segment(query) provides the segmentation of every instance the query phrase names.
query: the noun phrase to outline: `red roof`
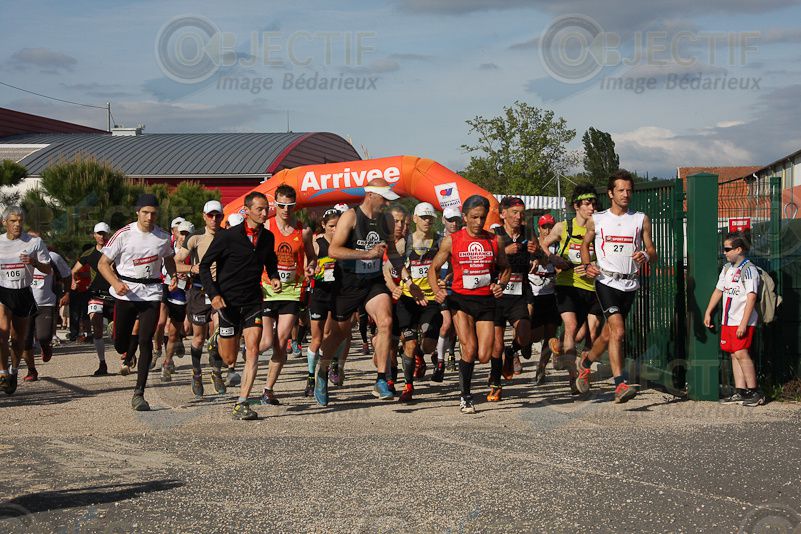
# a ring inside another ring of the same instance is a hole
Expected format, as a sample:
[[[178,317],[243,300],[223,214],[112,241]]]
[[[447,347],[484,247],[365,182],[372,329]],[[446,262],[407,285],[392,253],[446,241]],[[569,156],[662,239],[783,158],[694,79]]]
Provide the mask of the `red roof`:
[[[104,131],[81,125],[30,114],[17,111],[5,108],[0,108],[0,138],[20,134],[57,133],[108,133]]]
[[[687,176],[703,173],[718,175],[718,182],[725,182],[746,176],[756,172],[762,168],[761,166],[733,166],[731,167],[678,167],[678,176],[685,184],[686,190],[686,180]]]

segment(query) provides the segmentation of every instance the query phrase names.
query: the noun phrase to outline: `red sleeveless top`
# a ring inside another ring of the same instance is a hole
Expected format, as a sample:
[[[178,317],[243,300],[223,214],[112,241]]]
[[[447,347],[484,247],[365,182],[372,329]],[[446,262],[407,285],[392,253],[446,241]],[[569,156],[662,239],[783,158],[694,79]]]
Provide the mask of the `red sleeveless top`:
[[[479,296],[491,296],[490,284],[496,280],[498,249],[497,236],[483,230],[478,236],[472,238],[464,228],[451,235],[452,242],[451,261],[453,268],[453,277],[452,288],[453,292],[464,295]]]

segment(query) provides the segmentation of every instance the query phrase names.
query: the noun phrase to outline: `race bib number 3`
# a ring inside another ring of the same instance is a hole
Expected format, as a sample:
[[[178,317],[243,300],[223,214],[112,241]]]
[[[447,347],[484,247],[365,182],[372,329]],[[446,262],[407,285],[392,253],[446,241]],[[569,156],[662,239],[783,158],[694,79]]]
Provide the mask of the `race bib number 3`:
[[[466,289],[476,289],[488,286],[490,284],[491,278],[490,273],[485,274],[463,275],[463,287]]]
[[[377,259],[365,260],[357,260],[356,264],[355,269],[356,274],[372,274],[376,273],[380,271],[380,259],[376,258]]]

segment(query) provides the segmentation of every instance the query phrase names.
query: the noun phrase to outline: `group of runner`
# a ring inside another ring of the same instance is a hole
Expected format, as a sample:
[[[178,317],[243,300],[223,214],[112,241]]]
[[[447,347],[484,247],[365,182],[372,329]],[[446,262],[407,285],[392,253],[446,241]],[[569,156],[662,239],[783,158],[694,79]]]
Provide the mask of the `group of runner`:
[[[150,410],[144,395],[149,372],[157,366],[166,326],[167,338],[160,378],[167,382],[174,371],[173,359],[185,335],[191,338],[192,395],[203,397],[202,351],[208,349],[212,390],[221,395],[232,385],[241,385],[232,416],[245,420],[258,418],[249,401],[258,370],[259,356],[271,351],[268,373],[259,401],[268,406],[281,404],[273,389],[287,360],[287,346],[308,328],[312,337],[305,354],[309,369],[304,392],[322,406],[330,405],[329,383],[342,385],[354,319],[359,321],[366,349],[368,326],[372,327],[372,354],[376,372],[372,395],[384,401],[413,402],[416,384],[431,361],[433,382],[443,382],[447,355],[459,341],[460,412],[476,413],[472,384],[475,363],[490,363],[487,402],[501,401],[504,383],[522,371],[521,359],[531,358],[533,342],[543,342],[533,381],[541,385],[550,358],[556,369],[566,369],[573,394],[587,393],[592,365],[608,349],[615,386],[615,402],[626,402],[637,394],[628,382],[623,365],[624,320],[634,300],[640,268],[656,258],[647,215],[629,210],[634,180],[622,170],[609,179],[610,210],[599,212],[594,186],[577,185],[571,201],[576,217],[557,224],[550,214],[538,218],[538,232],[524,224],[525,205],[519,197],[504,197],[500,205],[501,225],[485,230],[490,204],[487,198],[475,195],[442,213],[443,232],[434,231],[439,214],[430,203],[420,202],[411,216],[398,204],[385,208],[399,197],[382,178],[365,185],[363,202],[354,208],[336,206],[323,212],[319,228],[304,227],[295,215],[297,194],[286,184],[275,190],[275,218],[268,218],[271,205],[261,192],[248,193],[242,213],[230,216],[223,230],[223,208],[217,200],[205,203],[202,234],[183,218],[174,219],[170,233],[156,226],[159,204],[154,195],[141,194],[136,205],[137,220],[113,233],[103,221],[94,226],[95,246],[81,255],[72,273],[88,265],[93,272],[88,310],[99,364],[95,376],[106,374],[103,318],[113,322],[114,349],[122,356],[121,373],[126,374],[136,365],[137,380],[131,404],[136,411]],[[39,238],[22,232],[22,210],[9,208],[3,216],[7,231],[0,240],[0,388],[12,394],[24,342],[11,333],[28,332],[31,313],[43,314],[29,289],[36,278],[50,276],[58,264]],[[245,368],[240,379],[234,367],[241,350]],[[71,274],[60,266],[55,276],[69,284]],[[400,393],[395,388],[401,372],[405,383]],[[506,326],[512,327],[512,342],[505,342]],[[559,324],[564,324],[562,337],[555,337]],[[576,350],[583,340],[586,350]]]

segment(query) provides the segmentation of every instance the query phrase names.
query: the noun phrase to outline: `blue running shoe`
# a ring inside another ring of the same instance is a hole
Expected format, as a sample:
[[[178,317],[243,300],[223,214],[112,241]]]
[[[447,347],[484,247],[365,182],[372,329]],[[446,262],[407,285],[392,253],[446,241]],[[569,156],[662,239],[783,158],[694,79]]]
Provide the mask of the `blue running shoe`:
[[[329,401],[328,390],[328,384],[327,377],[325,372],[318,371],[317,376],[314,387],[314,396],[317,403],[321,406],[327,406]]]
[[[394,394],[389,388],[387,381],[383,379],[376,380],[376,382],[372,392],[374,396],[382,400],[394,400]]]

